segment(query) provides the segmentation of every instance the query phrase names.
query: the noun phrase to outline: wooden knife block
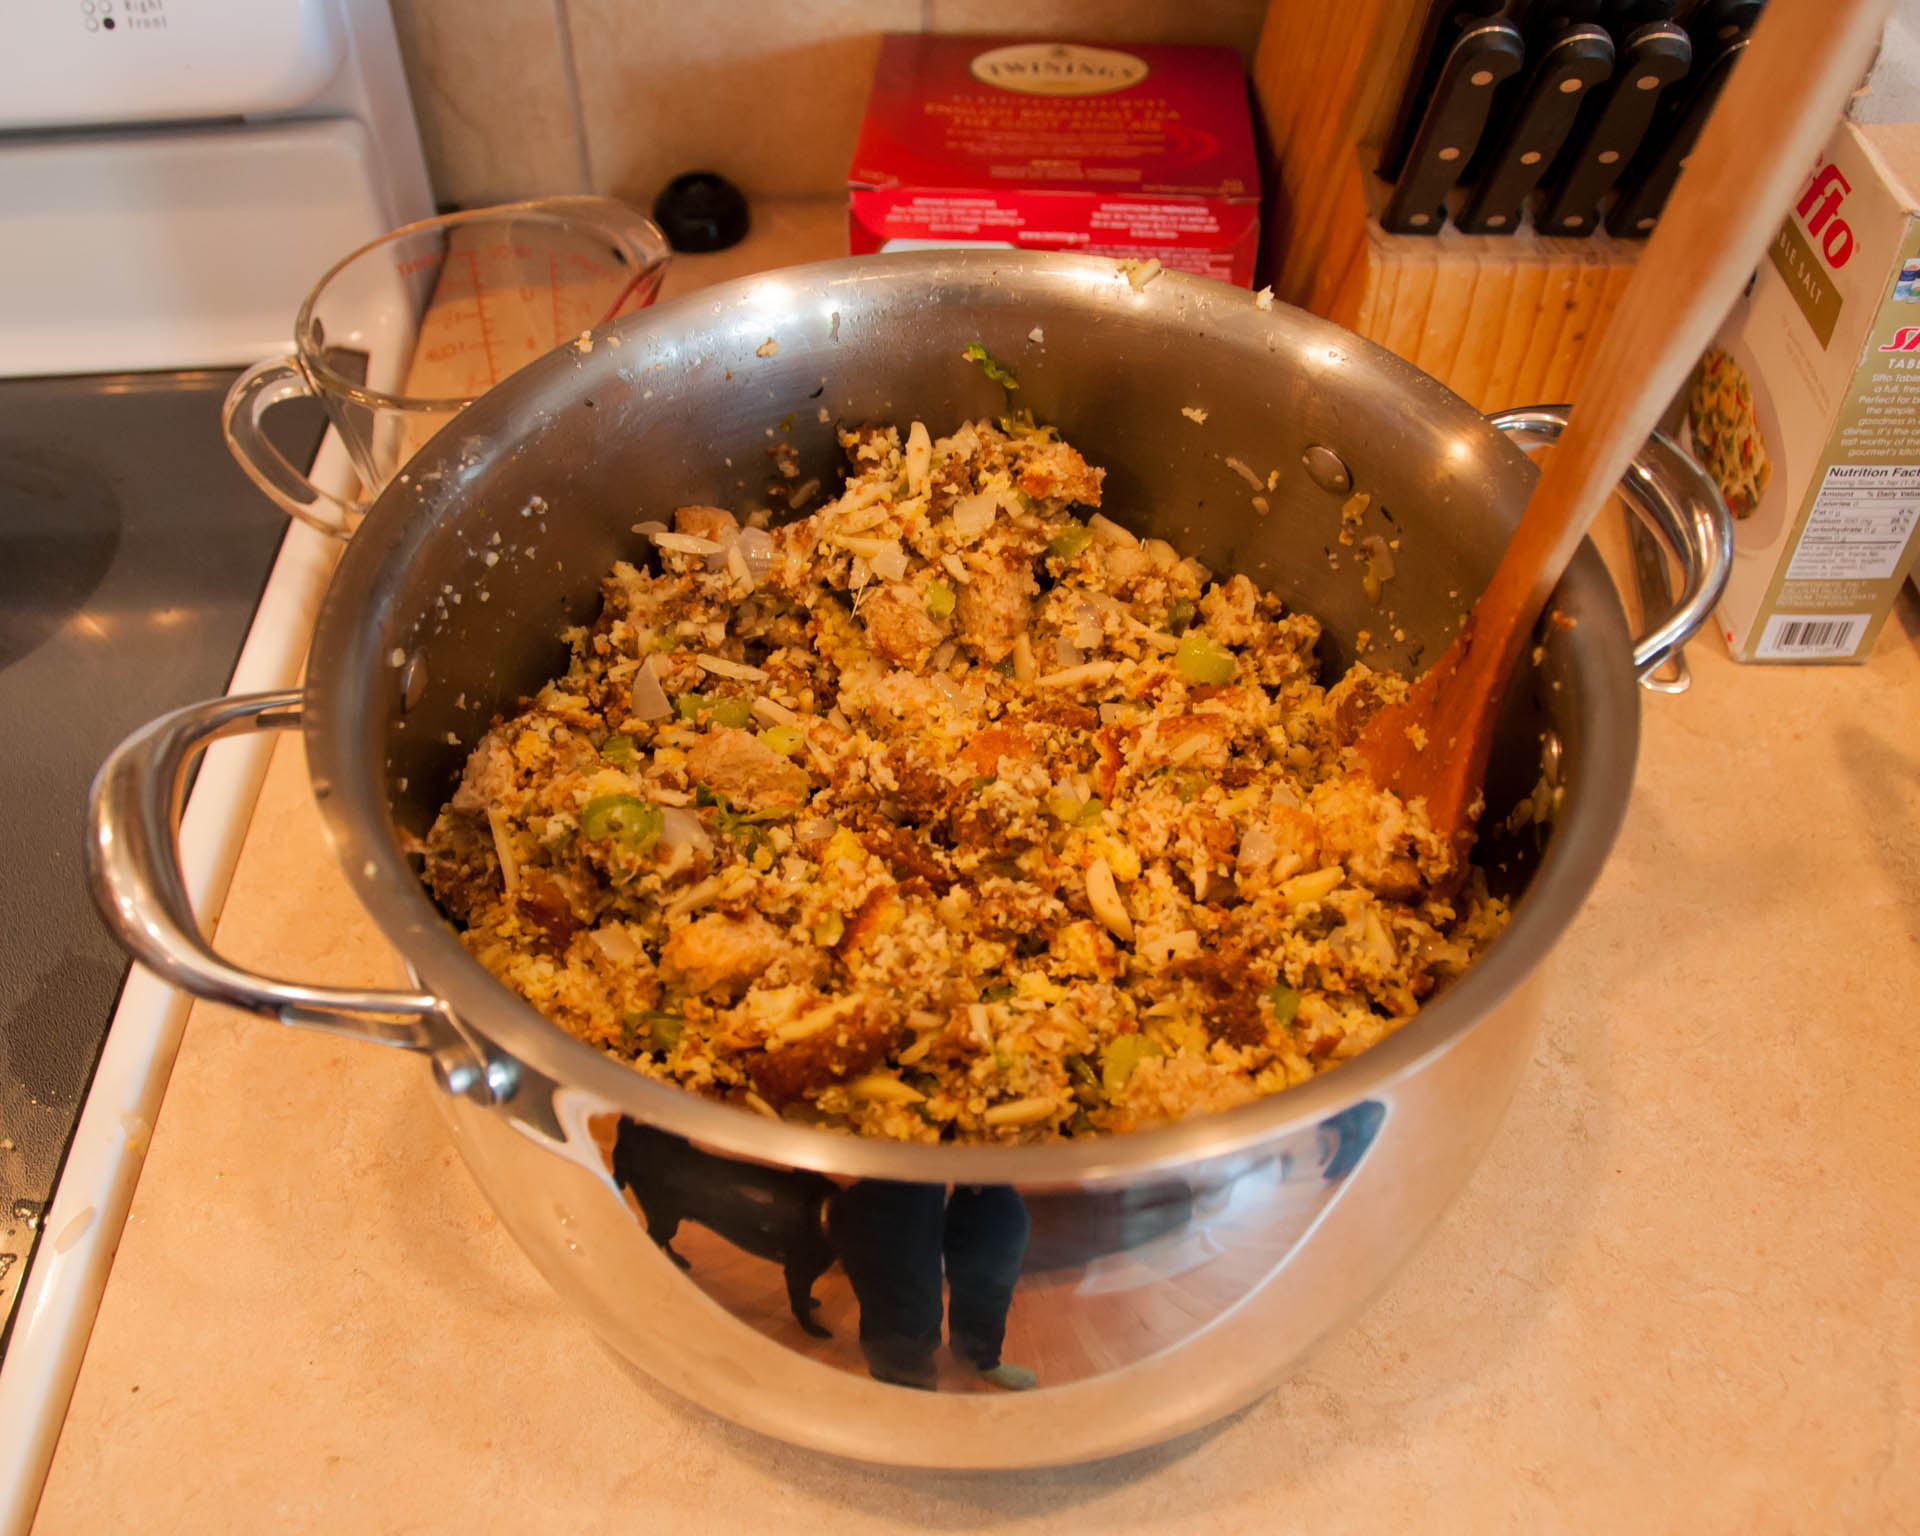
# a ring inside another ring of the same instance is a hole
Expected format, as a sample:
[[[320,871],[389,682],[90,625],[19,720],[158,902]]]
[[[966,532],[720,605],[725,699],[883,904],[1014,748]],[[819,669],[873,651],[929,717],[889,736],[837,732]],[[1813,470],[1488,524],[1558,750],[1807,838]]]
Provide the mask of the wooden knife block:
[[[1643,242],[1617,240],[1602,232],[1584,239],[1542,237],[1527,227],[1508,236],[1467,236],[1450,225],[1434,236],[1403,236],[1384,232],[1377,220],[1391,189],[1371,170],[1390,127],[1420,33],[1423,0],[1355,0],[1335,7],[1324,0],[1271,0],[1252,73],[1273,153],[1266,274],[1278,297],[1340,323],[1412,361],[1483,411],[1570,400],[1576,396],[1586,355],[1623,293]]]

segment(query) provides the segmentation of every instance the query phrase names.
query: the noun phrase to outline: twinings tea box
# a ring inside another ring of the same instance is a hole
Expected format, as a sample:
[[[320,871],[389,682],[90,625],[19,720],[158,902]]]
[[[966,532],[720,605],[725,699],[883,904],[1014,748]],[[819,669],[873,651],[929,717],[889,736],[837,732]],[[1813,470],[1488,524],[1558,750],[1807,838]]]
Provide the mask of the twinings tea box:
[[[851,250],[855,255],[942,245],[1060,250],[1133,259],[1249,285],[1254,271],[1259,225],[1259,183],[1245,82],[1239,54],[1231,48],[1153,44],[1091,46],[1065,42],[945,35],[885,36],[850,173]]]
[[[1735,566],[1717,617],[1734,657],[1752,662],[1865,661],[1920,547],[1920,198],[1920,125],[1846,125],[1812,168],[1747,292],[1704,357],[1688,388],[1688,423],[1694,454],[1715,476],[1735,517]]]

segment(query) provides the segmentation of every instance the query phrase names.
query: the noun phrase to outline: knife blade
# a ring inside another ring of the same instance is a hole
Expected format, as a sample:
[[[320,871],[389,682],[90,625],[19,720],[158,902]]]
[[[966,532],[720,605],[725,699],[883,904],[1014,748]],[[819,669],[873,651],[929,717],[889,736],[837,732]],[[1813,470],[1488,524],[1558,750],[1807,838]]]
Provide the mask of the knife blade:
[[[1389,183],[1398,179],[1426,107],[1452,48],[1462,33],[1475,22],[1490,19],[1500,14],[1507,0],[1431,0],[1414,58],[1377,171]]]
[[[1605,219],[1610,234],[1625,238],[1645,237],[1651,232],[1731,70],[1748,45],[1746,37],[1740,36],[1713,57],[1670,122],[1666,119],[1652,132],[1621,182],[1616,199]]]
[[[1624,56],[1606,93],[1594,93],[1598,108],[1591,125],[1572,143],[1566,168],[1537,223],[1543,235],[1589,236],[1598,226],[1600,202],[1630,164],[1656,114],[1663,93],[1687,75],[1693,54],[1688,34],[1669,22],[1654,22],[1637,29],[1627,40]]]
[[[1587,92],[1611,76],[1614,60],[1613,40],[1602,26],[1581,23],[1558,32],[1535,67],[1512,125],[1457,222],[1463,232],[1477,234],[1510,234],[1518,227],[1528,197],[1560,151],[1577,118]]]
[[[1436,234],[1446,219],[1445,201],[1484,130],[1495,87],[1519,71],[1525,55],[1520,32],[1507,21],[1482,22],[1467,29],[1451,48],[1382,218],[1383,228],[1399,233]]]

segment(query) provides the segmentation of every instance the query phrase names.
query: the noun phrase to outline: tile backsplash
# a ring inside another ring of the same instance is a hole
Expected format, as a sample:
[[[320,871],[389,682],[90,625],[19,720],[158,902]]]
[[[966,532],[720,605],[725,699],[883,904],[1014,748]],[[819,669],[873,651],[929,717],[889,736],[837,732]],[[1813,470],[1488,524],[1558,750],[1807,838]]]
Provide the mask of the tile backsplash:
[[[668,179],[687,169],[712,169],[730,177],[754,200],[830,195],[842,188],[882,31],[1001,33],[1111,41],[1207,42],[1233,46],[1251,57],[1267,0],[656,0],[391,0],[436,195],[441,202],[474,205],[545,194],[591,191],[620,195],[645,208]]]

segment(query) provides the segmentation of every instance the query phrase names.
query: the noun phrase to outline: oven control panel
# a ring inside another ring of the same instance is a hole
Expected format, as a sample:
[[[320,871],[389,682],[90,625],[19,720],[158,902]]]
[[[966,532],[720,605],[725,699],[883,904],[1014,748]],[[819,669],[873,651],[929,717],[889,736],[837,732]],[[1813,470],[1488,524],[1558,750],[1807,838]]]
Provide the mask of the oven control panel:
[[[347,45],[335,0],[8,0],[0,6],[0,131],[217,118],[286,111],[305,104],[324,88],[345,61]]]

